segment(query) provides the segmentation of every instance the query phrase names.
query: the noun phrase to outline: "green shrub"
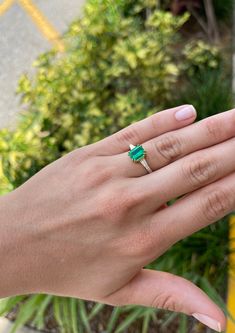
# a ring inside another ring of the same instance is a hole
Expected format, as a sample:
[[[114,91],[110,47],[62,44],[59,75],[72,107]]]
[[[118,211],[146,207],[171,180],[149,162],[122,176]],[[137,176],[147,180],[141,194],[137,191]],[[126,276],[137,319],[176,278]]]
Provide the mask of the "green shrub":
[[[200,71],[202,71],[201,72],[219,68],[221,63],[221,56],[218,48],[210,45],[201,40],[193,40],[193,41],[187,44],[183,52],[185,56],[187,61],[186,62],[185,68],[189,75],[192,76],[196,74]]]
[[[15,133],[3,133],[3,138],[7,146],[0,150],[9,181],[14,187],[19,185],[40,168],[72,149],[94,142],[111,134],[131,123],[161,109],[170,99],[181,70],[176,58],[173,46],[178,37],[177,31],[187,19],[187,13],[182,17],[175,17],[169,13],[150,7],[151,13],[146,20],[146,8],[143,1],[124,1],[120,0],[110,5],[109,1],[93,1],[87,3],[84,18],[72,24],[66,36],[66,53],[62,55],[58,54],[53,51],[43,55],[36,61],[37,73],[32,81],[25,75],[20,79],[18,91],[22,97],[22,101],[26,106],[27,112]]]
[[[21,96],[25,111],[21,113],[19,124],[14,131],[5,130],[0,131],[0,193],[5,193],[20,185],[44,166],[75,148],[98,141],[124,127],[174,103],[178,103],[186,97],[191,101],[188,93],[191,87],[189,81],[193,78],[191,68],[198,79],[200,71],[210,68],[210,76],[219,72],[220,60],[219,50],[201,42],[180,47],[180,37],[179,30],[188,18],[188,14],[178,17],[155,8],[157,1],[131,0],[126,1],[90,0],[86,5],[84,17],[71,25],[65,37],[66,49],[64,55],[53,51],[41,55],[35,63],[36,73],[31,80],[26,74],[20,80],[18,90]],[[150,267],[173,272],[187,277],[201,285],[204,289],[213,294],[213,290],[208,281],[213,282],[217,288],[223,291],[227,262],[219,259],[227,256],[227,225],[221,222],[214,226],[210,227],[177,244]],[[43,328],[44,315],[48,305],[53,304],[54,317],[63,328],[60,332],[90,332],[90,323],[103,309],[103,305],[94,305],[89,315],[83,301],[73,299],[33,295],[21,305],[24,315],[19,314],[15,328],[23,324],[35,314],[34,324],[39,328]],[[139,332],[147,333],[149,325],[157,325],[157,310],[137,307],[114,308],[105,328],[108,332],[123,332],[131,325],[137,325]],[[11,298],[0,303],[0,311],[2,315],[23,298]],[[177,316],[166,311],[158,325],[166,329]],[[185,316],[180,316],[181,328],[186,326]],[[206,88],[203,97],[209,96],[209,89]],[[197,104],[199,112],[201,106]],[[121,322],[119,318],[126,318]],[[218,256],[213,255],[218,251]]]
[[[176,17],[169,13],[156,9],[153,5],[154,1],[149,1],[150,8],[146,8],[145,1],[125,1],[120,0],[115,2],[94,0],[88,2],[83,19],[79,20],[72,24],[66,36],[66,52],[62,55],[53,51],[42,55],[35,63],[38,71],[31,81],[25,74],[20,80],[18,90],[22,97],[22,103],[26,105],[26,112],[22,113],[22,118],[17,129],[12,133],[4,130],[1,135],[4,142],[0,147],[1,156],[3,167],[9,181],[14,187],[18,186],[47,164],[75,148],[89,144],[101,139],[115,132],[131,123],[147,116],[161,109],[171,101],[178,79],[186,69],[181,64],[182,58],[186,67],[197,66],[217,65],[218,50],[200,41],[194,51],[195,55],[190,58],[189,51],[193,49],[191,44],[182,49],[181,55],[175,52],[174,45],[179,39],[178,31],[188,17],[187,13],[181,17]],[[1,192],[5,191],[2,183]],[[146,12],[150,13],[146,19]]]
[[[230,109],[233,105],[231,88],[231,82],[229,79],[225,78],[222,69],[217,69],[213,70],[209,69],[204,69],[203,71],[199,70],[197,74],[192,76],[188,76],[184,87],[179,93],[178,97],[172,99],[172,106],[176,104],[193,104],[198,111],[198,120]]]

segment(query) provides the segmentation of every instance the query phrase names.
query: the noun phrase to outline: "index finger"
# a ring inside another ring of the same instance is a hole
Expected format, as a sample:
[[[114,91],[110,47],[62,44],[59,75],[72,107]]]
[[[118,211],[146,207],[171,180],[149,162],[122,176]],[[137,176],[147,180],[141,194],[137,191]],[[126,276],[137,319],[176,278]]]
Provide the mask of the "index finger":
[[[134,144],[132,145],[140,144],[144,142],[160,135],[166,132],[181,128],[192,123],[196,117],[196,111],[192,105],[184,105],[172,108],[157,113],[135,123],[130,125],[123,129],[104,139],[100,141],[95,144],[97,153],[101,152],[102,155],[113,155],[125,152],[125,151],[129,150],[129,144]]]
[[[185,156],[197,151],[213,146],[229,139],[235,136],[235,110],[234,109],[212,116],[178,130],[170,131],[148,141],[143,143],[143,147],[147,154],[146,159],[151,170],[155,171],[173,163],[177,160],[181,159]],[[155,184],[154,178],[157,174],[148,175],[142,165],[136,163],[134,166],[132,160],[128,157],[126,152],[121,154],[117,154],[115,157],[115,162],[118,166],[119,173],[125,176],[130,177],[148,176],[150,184]],[[140,180],[142,183],[146,182],[145,178],[141,177]]]

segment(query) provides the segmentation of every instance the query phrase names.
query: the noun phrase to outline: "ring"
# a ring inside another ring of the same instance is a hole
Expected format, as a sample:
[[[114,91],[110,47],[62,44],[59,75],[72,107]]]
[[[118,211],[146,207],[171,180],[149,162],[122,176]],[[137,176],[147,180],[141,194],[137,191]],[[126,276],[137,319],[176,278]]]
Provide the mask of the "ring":
[[[131,144],[129,145],[130,151],[128,153],[133,162],[138,162],[142,164],[147,171],[148,173],[152,173],[152,171],[147,162],[145,158],[146,154],[146,152],[142,146],[141,145],[137,145],[135,146]]]

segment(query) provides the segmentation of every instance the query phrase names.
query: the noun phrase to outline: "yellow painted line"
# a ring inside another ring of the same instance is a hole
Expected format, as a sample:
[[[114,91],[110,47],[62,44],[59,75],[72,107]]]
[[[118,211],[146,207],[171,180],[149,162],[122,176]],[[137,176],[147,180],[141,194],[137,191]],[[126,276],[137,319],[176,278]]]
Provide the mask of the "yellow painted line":
[[[0,5],[0,15],[3,15],[12,5],[15,1],[16,0],[6,0],[1,4]]]
[[[31,18],[45,37],[51,42],[52,42],[59,51],[63,52],[64,50],[64,44],[62,40],[61,39],[60,35],[57,31],[44,15],[42,13],[36,5],[30,0],[17,0],[17,1],[25,10],[30,16]]]
[[[229,262],[229,267],[230,267],[229,271],[228,292],[228,297],[227,304],[229,312],[231,313],[234,318],[235,316],[235,215],[231,215],[229,222],[230,228],[230,237],[229,235],[230,241],[230,251],[233,251],[230,253]],[[226,333],[234,333],[235,331],[235,325],[229,318],[228,320]]]

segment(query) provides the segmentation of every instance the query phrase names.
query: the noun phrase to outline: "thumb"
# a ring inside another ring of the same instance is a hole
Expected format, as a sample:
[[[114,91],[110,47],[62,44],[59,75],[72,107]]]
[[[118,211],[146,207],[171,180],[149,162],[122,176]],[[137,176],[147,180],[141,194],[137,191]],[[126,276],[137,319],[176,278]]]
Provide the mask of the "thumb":
[[[181,312],[193,316],[201,322],[211,328],[219,332],[226,329],[226,319],[224,314],[220,308],[199,288],[189,281],[181,277],[164,272],[142,269],[129,283],[117,291],[109,295],[102,301],[114,305],[119,305],[136,304],[146,306],[161,308],[177,312]]]

